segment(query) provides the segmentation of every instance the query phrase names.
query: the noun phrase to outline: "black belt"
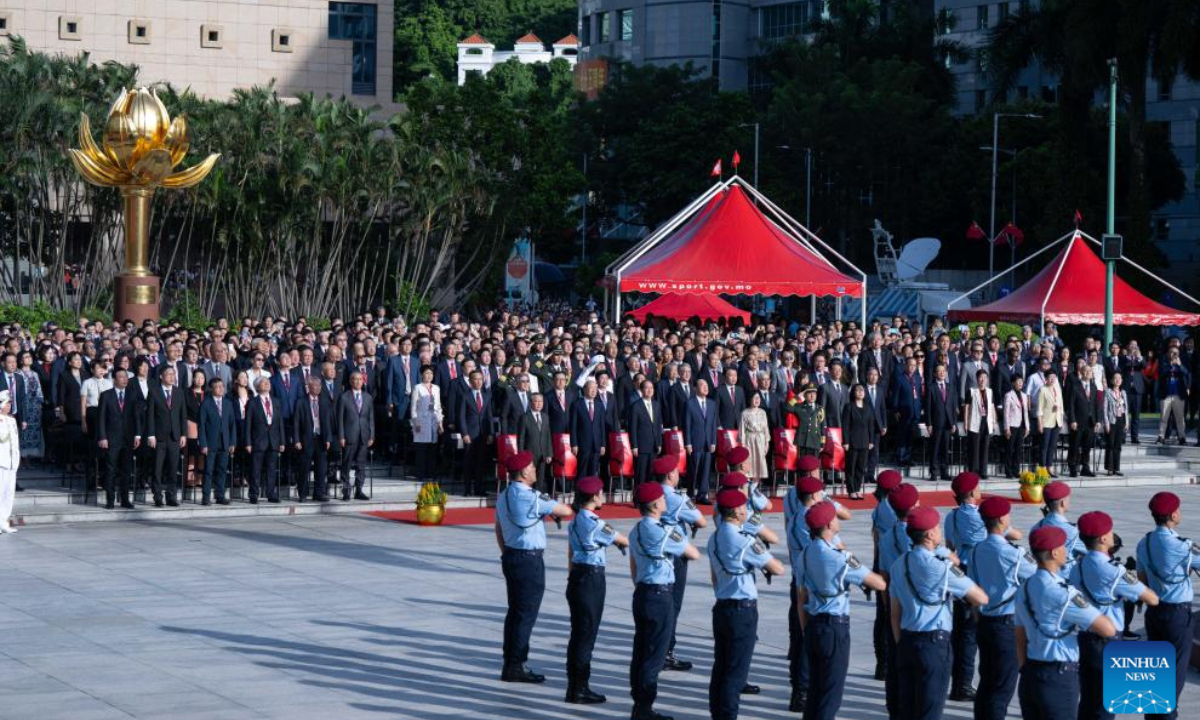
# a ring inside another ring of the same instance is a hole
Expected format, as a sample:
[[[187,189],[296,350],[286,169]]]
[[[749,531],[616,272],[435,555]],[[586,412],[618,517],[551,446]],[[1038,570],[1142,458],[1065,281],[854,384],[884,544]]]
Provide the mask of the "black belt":
[[[917,638],[949,639],[950,635],[950,632],[941,630],[929,631],[916,631],[902,630],[902,636],[906,635]]]
[[[716,600],[716,607],[740,608],[743,609],[753,608],[757,608],[757,600],[753,599],[720,599]]]
[[[638,588],[643,589],[649,592],[657,594],[662,593],[673,592],[673,584],[660,584],[638,583]]]
[[[1090,641],[1105,644],[1115,639],[1115,636],[1109,637],[1099,635],[1089,631],[1079,631],[1080,639],[1083,639],[1086,635]]]
[[[605,570],[605,566],[582,563],[572,563],[570,571],[570,575],[583,575],[604,574]]]
[[[1060,672],[1079,672],[1079,662],[1045,661],[1027,659],[1026,665],[1032,667],[1042,667],[1054,670]]]
[[[849,619],[848,615],[834,615],[825,613],[809,616],[808,623],[813,624],[849,625]]]
[[[1161,609],[1184,609],[1191,610],[1192,606],[1191,602],[1183,603],[1177,603],[1161,602],[1161,600],[1157,607]]]
[[[1015,625],[1014,618],[1012,614],[996,616],[988,616],[980,614],[979,621],[982,623],[1003,625],[1011,627]]]
[[[506,546],[503,552],[503,556],[514,557],[540,557],[544,554],[544,549],[524,550],[515,549]]]

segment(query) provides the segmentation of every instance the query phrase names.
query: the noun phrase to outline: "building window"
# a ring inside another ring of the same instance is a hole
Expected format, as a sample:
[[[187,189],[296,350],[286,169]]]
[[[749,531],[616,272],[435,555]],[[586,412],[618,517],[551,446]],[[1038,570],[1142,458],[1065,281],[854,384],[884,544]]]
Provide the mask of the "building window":
[[[272,30],[272,52],[293,53],[293,48],[291,38],[292,31],[288,28],[276,28]]]
[[[794,2],[763,7],[760,11],[760,36],[764,39],[782,39],[797,36],[805,33],[812,18],[812,2],[806,0],[801,2]]]
[[[987,91],[984,89],[975,90],[975,112],[977,113],[983,111],[987,106]]]
[[[977,30],[985,30],[989,28],[990,24],[989,9],[991,8],[987,5],[980,5],[977,9]]]
[[[352,95],[374,95],[376,91],[377,6],[372,4],[344,2],[330,2],[329,7],[329,38],[337,40],[347,40],[352,42]]]
[[[631,8],[618,11],[619,39],[623,41],[629,41],[633,39],[634,24],[633,11]]]
[[[218,49],[223,48],[223,27],[218,25],[201,25],[201,48]]]
[[[64,40],[78,41],[81,40],[81,28],[82,22],[80,17],[76,16],[59,16],[59,39]]]
[[[719,79],[721,50],[722,0],[713,0],[712,7],[712,31],[711,54],[711,68],[712,76]]]
[[[591,45],[592,27],[592,15],[583,16],[582,22],[580,23],[581,45],[585,47]]]
[[[151,25],[149,21],[132,19],[128,21],[127,28],[127,39],[129,44],[140,44],[145,45],[150,43],[150,35]]]
[[[997,5],[997,23],[1001,23],[1007,19],[1009,15],[1009,2],[1006,0]]]
[[[596,13],[597,27],[597,34],[599,43],[606,43],[611,41],[611,29],[608,20],[608,13],[604,12]]]
[[[1157,80],[1157,100],[1160,102],[1168,102],[1172,100],[1173,92],[1173,86],[1174,78],[1161,79],[1161,78]]]
[[[10,22],[10,14],[6,12],[0,12],[0,36],[7,36],[10,31],[9,20]]]

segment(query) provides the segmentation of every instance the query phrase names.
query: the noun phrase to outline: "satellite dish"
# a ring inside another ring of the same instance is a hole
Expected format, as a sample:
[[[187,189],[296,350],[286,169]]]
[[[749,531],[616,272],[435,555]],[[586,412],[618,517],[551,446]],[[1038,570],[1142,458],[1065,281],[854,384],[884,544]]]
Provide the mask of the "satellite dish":
[[[940,241],[934,238],[917,238],[907,243],[902,249],[896,263],[896,275],[899,280],[910,280],[922,274],[937,255],[940,250],[941,245]]]

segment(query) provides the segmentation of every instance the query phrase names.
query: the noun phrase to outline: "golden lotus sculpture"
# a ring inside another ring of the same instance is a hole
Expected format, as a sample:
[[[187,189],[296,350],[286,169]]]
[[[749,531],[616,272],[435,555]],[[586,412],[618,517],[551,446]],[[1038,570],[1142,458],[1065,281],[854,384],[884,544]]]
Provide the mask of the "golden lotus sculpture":
[[[82,114],[79,135],[80,149],[69,149],[73,164],[84,179],[93,185],[120,188],[123,200],[123,224],[125,232],[125,269],[117,279],[114,318],[138,320],[158,319],[158,279],[150,275],[148,246],[151,203],[156,188],[182,189],[196,185],[210,173],[220,155],[213,154],[197,165],[175,172],[189,150],[187,120],[182,116],[171,119],[166,108],[154,93],[143,87],[122,92],[115,100],[108,114],[100,147],[94,141],[88,116]]]

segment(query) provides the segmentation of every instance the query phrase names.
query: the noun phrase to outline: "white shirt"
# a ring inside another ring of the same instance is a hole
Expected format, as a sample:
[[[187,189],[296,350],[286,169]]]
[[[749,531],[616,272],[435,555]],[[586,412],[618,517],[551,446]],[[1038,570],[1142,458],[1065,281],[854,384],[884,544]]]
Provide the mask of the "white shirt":
[[[105,391],[113,388],[113,381],[109,378],[99,378],[91,377],[83,381],[81,388],[81,394],[85,401],[86,407],[91,408],[98,407],[100,394]]]

